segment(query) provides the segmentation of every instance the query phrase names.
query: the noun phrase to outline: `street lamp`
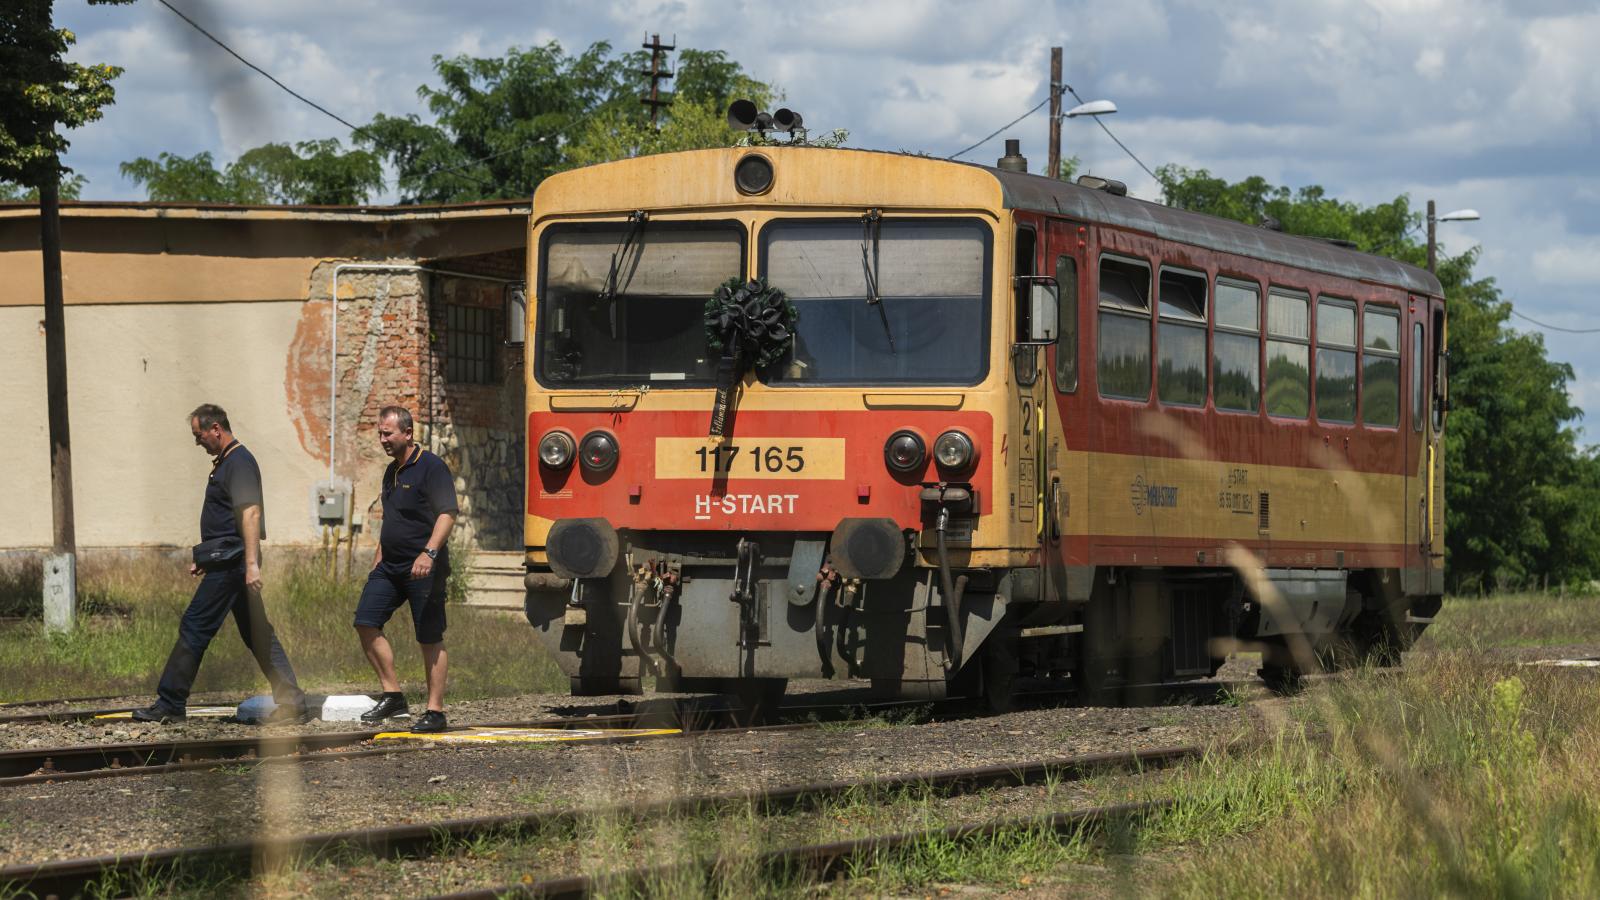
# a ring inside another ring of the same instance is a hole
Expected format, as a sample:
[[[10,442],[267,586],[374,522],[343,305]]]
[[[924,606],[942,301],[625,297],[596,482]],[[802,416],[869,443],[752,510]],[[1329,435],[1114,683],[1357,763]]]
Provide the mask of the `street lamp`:
[[[1427,268],[1430,273],[1436,272],[1436,248],[1435,227],[1437,222],[1464,221],[1475,221],[1481,219],[1477,210],[1468,208],[1452,211],[1440,216],[1435,216],[1435,203],[1431,198],[1427,203]]]
[[[1070,86],[1062,82],[1062,48],[1056,46],[1051,52],[1050,118],[1049,147],[1047,167],[1048,178],[1059,178],[1061,147],[1061,123],[1063,119],[1084,116],[1099,116],[1117,112],[1117,106],[1111,101],[1102,99],[1083,103],[1063,113],[1060,108],[1063,92],[1077,96]]]

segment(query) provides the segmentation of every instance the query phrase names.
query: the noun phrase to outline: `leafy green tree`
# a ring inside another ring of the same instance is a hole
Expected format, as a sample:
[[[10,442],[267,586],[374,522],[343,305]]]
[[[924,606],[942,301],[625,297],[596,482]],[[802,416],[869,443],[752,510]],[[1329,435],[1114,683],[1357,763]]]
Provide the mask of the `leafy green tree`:
[[[382,166],[376,154],[359,148],[344,152],[336,138],[294,144],[270,143],[246,152],[219,171],[209,151],[185,157],[163,152],[155,159],[143,157],[121,164],[121,173],[143,187],[149,200],[167,202],[205,202],[253,205],[270,204],[350,205],[364,203],[383,186]]]
[[[1585,581],[1600,575],[1600,458],[1579,449],[1574,424],[1583,415],[1567,394],[1573,368],[1549,359],[1541,335],[1516,331],[1508,325],[1511,307],[1491,278],[1479,278],[1472,272],[1479,256],[1475,250],[1441,258],[1436,271],[1448,300],[1451,410],[1446,436],[1447,573],[1453,588],[1471,590]],[[1423,220],[1403,195],[1390,202],[1366,206],[1329,197],[1320,186],[1307,186],[1294,191],[1253,176],[1232,184],[1205,171],[1166,166],[1157,170],[1166,203],[1258,225],[1278,224],[1285,232],[1350,241],[1360,248],[1421,266],[1427,251],[1419,236]]]
[[[24,201],[37,203],[40,199],[37,187],[25,187],[19,184],[8,182],[0,182],[0,201],[11,202]],[[59,181],[58,194],[60,199],[71,200],[80,200],[82,190],[88,180],[80,174],[73,173],[65,176]]]
[[[501,58],[434,57],[434,66],[441,85],[418,88],[435,120],[380,115],[356,134],[356,139],[384,157],[396,169],[402,202],[458,202],[484,199],[529,197],[544,177],[575,166],[646,153],[734,144],[742,134],[725,125],[725,108],[729,98],[744,96],[764,102],[773,98],[772,88],[747,76],[740,65],[720,51],[680,51],[672,100],[657,131],[639,98],[648,86],[643,71],[649,58],[643,52],[614,56],[608,43],[597,42],[578,55],[569,55],[555,42],[531,49],[512,48]]]

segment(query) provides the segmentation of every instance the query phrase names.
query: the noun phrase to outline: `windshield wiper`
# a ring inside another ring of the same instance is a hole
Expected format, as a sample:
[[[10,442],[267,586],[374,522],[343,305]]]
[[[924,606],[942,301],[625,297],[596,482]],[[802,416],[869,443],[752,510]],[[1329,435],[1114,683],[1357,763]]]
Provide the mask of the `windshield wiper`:
[[[616,301],[618,294],[618,279],[627,256],[633,246],[636,238],[641,238],[640,249],[642,249],[642,230],[649,213],[639,209],[629,214],[630,227],[611,257],[609,269],[605,284],[597,297],[610,303],[608,311],[611,338],[615,340],[617,336]]]
[[[861,245],[862,263],[868,293],[867,298],[868,304],[877,307],[891,354],[896,354],[891,328],[879,294],[878,277],[880,258],[880,236],[882,215],[880,209],[872,208],[862,216],[863,229]],[[868,244],[870,239],[870,258]]]

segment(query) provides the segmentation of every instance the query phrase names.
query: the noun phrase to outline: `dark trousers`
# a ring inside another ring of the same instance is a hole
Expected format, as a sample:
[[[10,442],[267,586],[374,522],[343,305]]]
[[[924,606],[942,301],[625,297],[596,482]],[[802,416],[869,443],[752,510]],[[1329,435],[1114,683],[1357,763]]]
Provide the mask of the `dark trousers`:
[[[160,680],[158,694],[160,705],[174,712],[183,712],[202,658],[210,642],[231,612],[243,640],[272,686],[275,701],[281,705],[299,705],[305,701],[286,655],[268,619],[258,592],[246,588],[243,566],[234,569],[205,573],[180,622],[179,635]]]

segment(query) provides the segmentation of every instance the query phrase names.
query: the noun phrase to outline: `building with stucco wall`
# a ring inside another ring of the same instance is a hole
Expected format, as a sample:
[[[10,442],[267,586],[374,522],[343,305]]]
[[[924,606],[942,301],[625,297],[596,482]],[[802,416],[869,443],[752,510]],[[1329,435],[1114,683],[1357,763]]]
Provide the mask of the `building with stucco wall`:
[[[94,202],[62,204],[66,337],[77,543],[83,548],[171,548],[192,544],[209,458],[193,444],[185,415],[202,401],[220,404],[263,468],[269,537],[274,544],[319,544],[323,537],[315,506],[319,483],[349,484],[354,515],[373,535],[382,470],[387,462],[376,440],[375,412],[391,402],[414,410],[420,442],[444,456],[457,474],[465,534],[484,550],[520,550],[525,466],[522,348],[506,345],[507,292],[524,277],[530,205],[510,202],[424,207],[268,207]],[[0,203],[0,421],[6,424],[9,483],[0,494],[0,550],[48,547],[52,537],[39,221],[36,206]]]

